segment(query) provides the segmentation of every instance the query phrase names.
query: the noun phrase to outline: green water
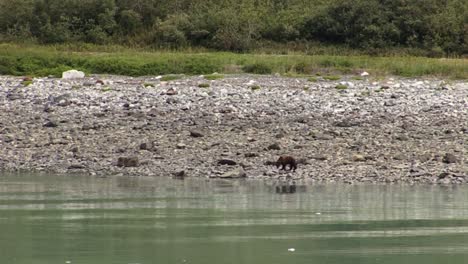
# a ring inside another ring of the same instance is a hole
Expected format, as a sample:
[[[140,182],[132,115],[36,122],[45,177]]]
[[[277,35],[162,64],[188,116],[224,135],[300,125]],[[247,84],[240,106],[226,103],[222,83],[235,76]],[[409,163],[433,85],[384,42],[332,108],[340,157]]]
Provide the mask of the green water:
[[[271,186],[261,182],[188,180],[176,181],[169,179],[112,177],[104,178],[74,176],[0,175],[0,264],[97,263],[101,264],[193,263],[221,264],[228,263],[242,264],[283,263],[413,263],[468,263],[468,187],[416,186],[387,186],[313,185],[295,194],[275,194]]]

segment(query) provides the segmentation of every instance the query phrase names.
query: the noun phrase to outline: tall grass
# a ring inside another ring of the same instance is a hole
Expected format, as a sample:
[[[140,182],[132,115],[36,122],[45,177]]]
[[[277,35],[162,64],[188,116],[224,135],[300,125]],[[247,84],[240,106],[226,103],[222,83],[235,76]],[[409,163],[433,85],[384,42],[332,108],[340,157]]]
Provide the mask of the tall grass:
[[[64,71],[72,68],[95,74],[112,74],[136,76],[172,74],[207,74],[215,72],[224,73],[238,72],[240,68],[245,72],[264,74],[275,73],[295,73],[307,75],[320,73],[335,74],[345,74],[366,71],[376,75],[393,75],[409,77],[426,76],[436,76],[463,79],[468,79],[468,59],[440,59],[405,56],[399,57],[395,56],[385,57],[359,56],[312,55],[300,54],[279,55],[269,54],[242,54],[223,52],[189,51],[152,51],[126,48],[119,46],[98,46],[88,45],[84,47],[68,45],[48,46],[9,44],[0,44],[0,74],[41,76],[54,75],[58,76]]]

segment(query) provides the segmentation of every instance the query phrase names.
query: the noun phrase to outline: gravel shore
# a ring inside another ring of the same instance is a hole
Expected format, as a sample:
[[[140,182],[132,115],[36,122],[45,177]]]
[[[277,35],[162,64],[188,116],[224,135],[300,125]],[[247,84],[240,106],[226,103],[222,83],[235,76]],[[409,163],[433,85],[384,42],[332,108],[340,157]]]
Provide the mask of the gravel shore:
[[[228,75],[216,80],[207,80],[202,76],[190,77],[164,82],[158,77],[133,77],[100,75],[77,79],[35,78],[30,84],[19,77],[0,76],[0,171],[41,171],[63,173],[82,173],[94,175],[138,175],[145,176],[246,178],[305,180],[309,182],[374,183],[468,183],[468,82],[434,79],[373,78],[367,77],[360,81],[347,75],[336,81],[328,81],[319,77],[313,83],[305,78],[289,78],[276,76]],[[295,172],[281,171],[271,164],[281,155],[293,155],[300,164]]]

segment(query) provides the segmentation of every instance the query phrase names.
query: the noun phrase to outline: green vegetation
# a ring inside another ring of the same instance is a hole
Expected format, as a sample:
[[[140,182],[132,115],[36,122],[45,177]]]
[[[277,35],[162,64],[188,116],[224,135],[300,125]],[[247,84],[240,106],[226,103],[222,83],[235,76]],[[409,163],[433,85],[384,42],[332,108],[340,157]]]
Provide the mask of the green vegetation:
[[[268,74],[272,73],[272,69],[268,64],[259,62],[256,62],[256,63],[244,65],[242,68],[243,71],[248,73],[261,74]]]
[[[180,79],[182,78],[182,75],[177,75],[172,74],[168,75],[162,76],[161,81],[170,81]]]
[[[255,91],[260,89],[262,88],[258,85],[253,85],[249,87],[252,89],[250,90]]]
[[[224,78],[224,75],[218,74],[208,74],[210,75],[205,75],[204,78],[208,80],[213,80],[220,79]]]
[[[330,75],[328,76],[327,76],[322,77],[326,80],[333,81],[339,80],[342,78],[339,76],[334,75]]]
[[[26,87],[27,86],[31,85],[32,83],[33,82],[29,80],[25,80],[21,82],[22,85]]]
[[[308,80],[310,82],[316,82],[319,80],[315,77],[309,77]]]
[[[107,86],[103,87],[102,87],[101,91],[104,92],[108,92],[112,90],[111,87]]]
[[[334,87],[338,90],[346,90],[348,87],[347,86],[342,84],[339,84]]]
[[[204,49],[240,52],[260,50],[266,53],[283,54],[299,50],[311,55],[321,55],[326,54],[343,55],[342,49],[350,55],[362,54],[375,55],[394,53],[424,56],[468,55],[468,0],[421,0],[405,1],[383,0],[274,0],[177,0],[85,0],[0,0],[0,41],[13,41],[19,43],[55,44],[60,43],[87,43],[163,49]],[[296,72],[309,71],[306,64],[298,62],[293,67]],[[354,67],[345,63],[342,67]]]
[[[198,84],[198,87],[201,88],[206,88],[210,87],[210,84],[206,83],[202,83]]]
[[[111,74],[137,76],[154,75],[164,75],[163,80],[183,77],[179,74],[197,75],[202,74],[210,74],[214,72],[227,73],[238,73],[242,68],[245,72],[267,74],[271,73],[290,74],[294,73],[294,66],[301,62],[311,71],[299,74],[310,75],[319,75],[324,72],[330,74],[323,78],[336,80],[340,78],[339,74],[347,73],[349,69],[343,71],[343,61],[348,61],[353,65],[351,69],[358,71],[368,71],[373,77],[390,74],[409,77],[418,76],[443,76],[468,79],[468,61],[463,59],[441,59],[417,57],[389,57],[355,56],[307,55],[302,54],[278,55],[252,54],[242,54],[223,52],[200,52],[180,51],[176,52],[162,51],[137,50],[114,46],[94,46],[86,45],[85,47],[64,45],[40,46],[36,45],[0,44],[0,74],[15,75],[46,76],[50,75],[61,76],[62,71],[73,69],[81,70],[88,74]],[[324,61],[329,61],[328,66],[324,66]]]

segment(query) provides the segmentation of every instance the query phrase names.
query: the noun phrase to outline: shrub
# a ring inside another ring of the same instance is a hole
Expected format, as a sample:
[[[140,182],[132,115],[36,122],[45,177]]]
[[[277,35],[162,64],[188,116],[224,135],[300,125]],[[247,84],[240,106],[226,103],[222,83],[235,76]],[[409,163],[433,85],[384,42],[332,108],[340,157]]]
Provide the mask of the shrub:
[[[182,78],[182,75],[166,75],[164,76],[159,80],[164,81],[170,81],[180,79]]]
[[[272,72],[272,68],[268,65],[264,63],[256,63],[252,64],[243,65],[242,70],[247,73],[262,74],[271,74]]]
[[[209,75],[205,75],[204,78],[208,80],[213,80],[220,79],[224,78],[224,75],[218,74],[211,74]]]
[[[330,75],[328,76],[327,76],[322,77],[326,80],[333,81],[340,80],[341,78],[340,76]]]

